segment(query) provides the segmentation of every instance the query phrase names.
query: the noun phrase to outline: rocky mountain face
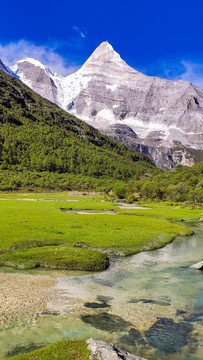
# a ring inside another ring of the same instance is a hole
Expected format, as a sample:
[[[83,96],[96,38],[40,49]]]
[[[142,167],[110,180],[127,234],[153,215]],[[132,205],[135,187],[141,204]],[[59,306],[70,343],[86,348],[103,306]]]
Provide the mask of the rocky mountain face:
[[[4,64],[0,58],[0,70],[1,70],[8,74],[13,76],[14,77],[18,77],[15,75],[16,74],[12,72],[9,68],[9,67]]]
[[[18,61],[11,69],[20,79],[34,90],[44,97],[98,129],[103,133],[135,150],[150,156],[156,165],[164,169],[170,169],[179,164],[190,166],[196,161],[203,160],[203,90],[191,83],[183,80],[171,81],[156,77],[149,77],[137,71],[126,64],[108,42],[102,42],[81,68],[76,72],[64,78],[32,58]]]
[[[55,103],[60,106],[62,104],[58,100],[58,88],[60,85],[60,81],[63,81],[63,78],[56,74],[49,68],[43,65],[38,61],[34,59],[30,58],[25,58],[25,59],[18,61],[15,65],[10,68],[20,79],[22,81],[28,86],[36,92],[42,96],[50,101]],[[57,79],[60,79],[58,84]]]

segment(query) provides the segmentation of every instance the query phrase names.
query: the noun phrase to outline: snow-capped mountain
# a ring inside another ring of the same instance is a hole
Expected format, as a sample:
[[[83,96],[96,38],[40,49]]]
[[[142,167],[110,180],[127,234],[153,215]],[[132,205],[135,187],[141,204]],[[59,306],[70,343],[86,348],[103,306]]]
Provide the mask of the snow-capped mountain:
[[[162,78],[146,76],[127,65],[108,42],[102,42],[81,68],[76,72],[66,77],[62,77],[37,61],[29,58],[18,61],[11,69],[25,83],[38,93],[79,118],[87,122],[104,133],[118,141],[124,143],[135,150],[142,152],[150,156],[159,167],[166,168],[173,168],[176,164],[191,165],[195,162],[195,156],[199,161],[203,155],[203,90],[189,82],[181,80],[175,81],[170,81]]]
[[[26,58],[18,61],[15,65],[9,68],[20,78],[21,82],[22,81],[28,86],[36,92],[47,99],[55,103],[61,107],[61,103],[58,99],[58,93],[60,85],[63,81],[63,77],[55,73],[49,68],[42,64],[38,61],[34,59],[30,58]]]

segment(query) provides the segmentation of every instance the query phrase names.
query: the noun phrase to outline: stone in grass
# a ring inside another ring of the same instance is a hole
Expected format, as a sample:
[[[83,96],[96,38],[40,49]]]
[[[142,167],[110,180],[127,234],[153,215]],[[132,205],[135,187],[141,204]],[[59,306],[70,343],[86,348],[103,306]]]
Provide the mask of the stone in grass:
[[[201,218],[200,217],[199,222],[203,222],[203,218]]]
[[[110,333],[118,331],[122,331],[126,330],[129,326],[133,325],[129,322],[128,322],[119,316],[110,314],[108,313],[97,313],[99,314],[87,315],[82,315],[81,317],[82,321],[93,326],[94,327],[98,329],[110,332]]]
[[[116,344],[107,343],[103,341],[97,340],[91,338],[87,340],[88,348],[90,350],[91,354],[90,359],[107,360],[146,360],[144,359],[136,356],[132,354],[131,354],[124,349],[118,345]]]
[[[203,261],[201,261],[197,263],[190,266],[189,268],[197,270],[203,270]]]

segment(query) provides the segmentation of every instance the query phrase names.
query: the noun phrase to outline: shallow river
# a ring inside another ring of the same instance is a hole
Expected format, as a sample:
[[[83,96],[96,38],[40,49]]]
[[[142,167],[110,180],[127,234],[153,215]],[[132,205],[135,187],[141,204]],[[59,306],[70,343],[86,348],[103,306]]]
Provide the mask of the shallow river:
[[[26,325],[21,318],[21,322],[0,330],[0,355],[9,356],[64,338],[79,339],[92,337],[118,343],[133,353],[151,360],[157,359],[178,360],[203,360],[203,272],[187,268],[192,264],[202,260],[203,250],[203,226],[193,226],[195,234],[188,238],[178,238],[171,244],[162,249],[151,252],[144,252],[125,259],[118,259],[113,261],[111,267],[103,273],[91,274],[83,276],[64,276],[65,272],[61,273],[57,283],[55,291],[56,297],[49,305],[49,311],[37,316]]]

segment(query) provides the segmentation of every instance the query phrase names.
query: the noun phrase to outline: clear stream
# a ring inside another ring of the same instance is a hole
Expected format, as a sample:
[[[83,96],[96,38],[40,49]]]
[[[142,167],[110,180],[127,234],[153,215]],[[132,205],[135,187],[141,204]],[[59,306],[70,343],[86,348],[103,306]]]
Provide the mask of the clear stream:
[[[77,339],[86,339],[92,337],[120,344],[131,352],[150,360],[203,360],[203,271],[190,269],[189,266],[202,260],[203,250],[203,226],[190,224],[196,233],[191,237],[179,237],[172,243],[161,249],[151,252],[144,252],[128,258],[113,260],[111,267],[105,272],[80,276],[65,276],[65,272],[60,273],[55,290],[56,298],[49,306],[49,311],[37,316],[28,323],[21,322],[0,331],[0,356],[11,356],[18,353],[28,351],[40,346],[56,341],[62,338]]]

